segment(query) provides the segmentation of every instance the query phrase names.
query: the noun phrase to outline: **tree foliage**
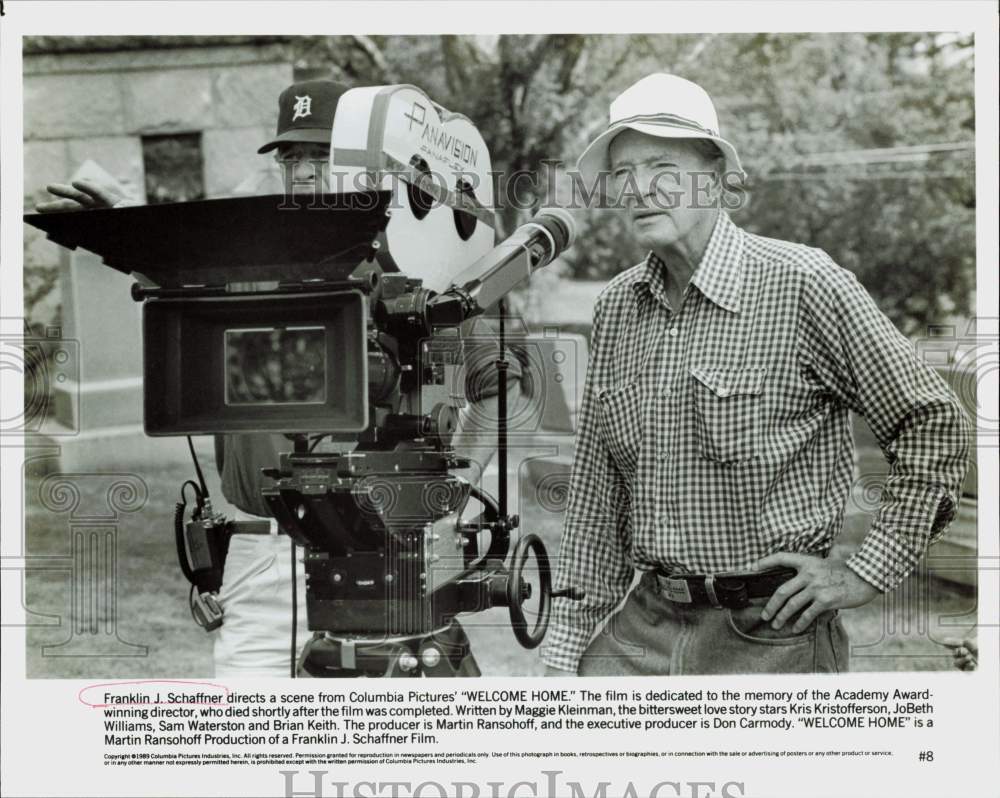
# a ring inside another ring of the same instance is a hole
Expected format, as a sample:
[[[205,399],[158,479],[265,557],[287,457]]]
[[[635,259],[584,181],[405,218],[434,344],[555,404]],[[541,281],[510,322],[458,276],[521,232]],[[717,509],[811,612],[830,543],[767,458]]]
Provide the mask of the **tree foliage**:
[[[399,83],[417,84],[444,107],[466,114],[480,127],[491,149],[494,170],[507,175],[559,159],[571,166],[588,141],[606,125],[609,100],[637,79],[656,70],[677,73],[703,85],[715,100],[724,134],[738,149],[750,178],[735,220],[753,232],[822,247],[839,263],[855,272],[894,322],[910,333],[940,320],[944,313],[970,314],[974,284],[974,172],[971,150],[927,151],[925,146],[972,141],[974,129],[972,39],[938,34],[821,34],[545,35],[382,37],[307,37],[291,40],[292,56],[301,75],[332,75],[355,85]],[[619,213],[592,209],[582,215],[582,241],[566,259],[570,276],[604,280],[641,258]],[[502,191],[497,198],[501,233],[509,233],[531,210],[511,205]],[[536,199],[540,202],[547,190],[544,170],[539,175]]]

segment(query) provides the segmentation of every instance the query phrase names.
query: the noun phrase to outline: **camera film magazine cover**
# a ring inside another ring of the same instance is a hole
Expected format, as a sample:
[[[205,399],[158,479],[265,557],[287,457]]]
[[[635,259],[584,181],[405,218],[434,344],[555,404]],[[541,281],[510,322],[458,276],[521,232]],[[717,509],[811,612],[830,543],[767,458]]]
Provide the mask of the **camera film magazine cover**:
[[[997,469],[997,31],[988,3],[894,5],[621,3],[617,5],[481,3],[471,24],[459,3],[242,4],[226,3],[4,3],[2,67],[2,506],[4,795],[17,796],[445,796],[453,798],[849,796],[996,795],[999,740],[996,493]]]

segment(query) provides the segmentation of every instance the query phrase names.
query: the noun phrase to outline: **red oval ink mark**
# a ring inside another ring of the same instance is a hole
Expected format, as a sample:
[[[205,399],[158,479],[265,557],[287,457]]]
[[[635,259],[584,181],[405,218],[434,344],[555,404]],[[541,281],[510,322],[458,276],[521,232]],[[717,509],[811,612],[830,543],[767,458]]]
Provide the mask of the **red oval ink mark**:
[[[154,705],[163,704],[181,705],[220,704],[225,704],[230,691],[229,687],[219,684],[210,682],[183,680],[136,680],[128,681],[101,683],[86,686],[79,691],[77,698],[82,704],[95,708],[103,708],[111,706]],[[115,688],[129,685],[178,685],[214,688],[214,690],[224,692],[216,699],[170,702],[164,701],[142,700],[142,696],[151,693],[150,698],[162,691],[150,689],[146,691],[136,691],[137,701],[123,701],[105,702],[106,695],[114,691],[102,690],[99,703],[88,699],[86,692],[100,688]]]

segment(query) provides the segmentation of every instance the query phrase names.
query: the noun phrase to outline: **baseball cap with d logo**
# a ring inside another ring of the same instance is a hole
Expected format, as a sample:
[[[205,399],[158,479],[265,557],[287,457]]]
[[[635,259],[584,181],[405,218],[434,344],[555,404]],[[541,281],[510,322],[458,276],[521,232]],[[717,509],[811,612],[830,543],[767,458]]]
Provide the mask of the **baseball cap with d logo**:
[[[328,80],[311,80],[292,84],[279,95],[279,111],[276,136],[257,151],[262,154],[277,148],[282,142],[296,142],[329,144],[335,112],[339,98],[348,89],[344,85]]]

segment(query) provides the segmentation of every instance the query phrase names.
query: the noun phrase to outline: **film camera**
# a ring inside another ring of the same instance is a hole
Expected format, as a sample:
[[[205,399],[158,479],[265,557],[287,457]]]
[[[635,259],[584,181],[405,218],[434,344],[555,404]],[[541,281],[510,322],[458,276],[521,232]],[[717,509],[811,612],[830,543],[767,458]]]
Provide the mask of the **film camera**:
[[[280,432],[291,441],[263,494],[281,529],[305,549],[308,622],[313,633],[301,664],[313,676],[479,674],[455,616],[505,606],[520,644],[533,649],[544,637],[552,592],[547,553],[538,536],[522,535],[511,550],[511,536],[518,523],[506,507],[506,362],[501,314],[498,353],[500,491],[495,500],[451,472],[466,465],[450,445],[464,397],[454,378],[463,358],[460,325],[501,301],[512,288],[572,244],[573,221],[564,211],[542,212],[495,248],[489,152],[470,120],[444,110],[411,85],[350,90],[341,97],[331,133],[329,191],[306,196],[291,194],[27,216],[26,220],[66,247],[82,246],[100,255],[108,266],[136,276],[132,298],[143,303],[144,416],[147,435]],[[182,566],[197,589],[194,605],[208,627],[222,621],[212,594],[219,588],[229,534],[252,530],[216,514],[201,500],[192,521],[177,519]],[[537,591],[523,577],[532,558],[537,568]],[[472,498],[483,508],[473,521],[462,516]],[[523,605],[537,601],[537,620],[529,624]]]

